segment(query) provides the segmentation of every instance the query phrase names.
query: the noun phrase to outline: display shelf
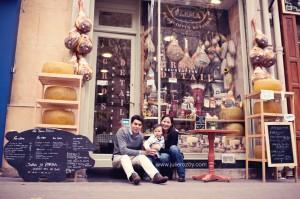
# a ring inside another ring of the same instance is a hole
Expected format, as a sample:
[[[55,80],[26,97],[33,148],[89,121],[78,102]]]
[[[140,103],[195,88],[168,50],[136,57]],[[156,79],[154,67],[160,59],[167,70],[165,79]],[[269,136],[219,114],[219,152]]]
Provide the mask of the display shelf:
[[[63,108],[74,109],[78,109],[79,105],[79,101],[74,101],[58,100],[41,99],[37,99],[37,103],[42,107],[47,108]]]
[[[67,125],[51,124],[43,124],[39,123],[41,124],[36,124],[36,127],[45,128],[53,128],[64,129],[73,130],[77,130],[78,126],[77,128],[77,125]]]
[[[82,82],[82,76],[80,75],[63,74],[45,73],[41,73],[38,75],[38,79],[42,85],[42,93],[41,98],[37,99],[35,108],[36,118],[36,126],[46,128],[57,128],[69,130],[78,134],[79,132],[80,107],[81,90]],[[67,110],[65,109],[71,110],[75,115],[75,124],[73,125],[45,124],[41,123],[43,111],[47,109],[53,109],[51,108],[59,110]],[[55,86],[70,87],[74,87],[77,91],[77,101],[67,100],[44,99],[44,96],[46,88],[53,85]]]
[[[195,122],[195,119],[181,118],[174,118],[173,117],[174,121],[178,121],[181,122],[179,121],[186,122]]]
[[[206,119],[205,120],[205,128],[207,128],[209,123],[227,123],[225,124],[230,123],[243,123],[246,121],[244,120],[228,120],[220,119],[208,118]]]
[[[251,104],[252,104],[252,100],[258,101],[260,109],[260,113],[256,114],[252,114],[252,110],[248,111],[250,112],[245,111],[245,125],[246,147],[246,179],[250,178],[249,177],[249,162],[262,162],[262,181],[265,182],[266,180],[266,164],[267,160],[266,153],[266,145],[265,122],[275,121],[279,123],[283,120],[285,114],[273,113],[264,113],[264,102],[268,100],[261,99],[262,91],[256,91],[245,95],[244,105],[246,107]],[[293,92],[273,91],[266,91],[274,93],[274,97],[269,100],[284,100],[289,98],[291,105],[289,112],[289,114],[295,114],[294,105],[294,96]],[[260,158],[252,157],[255,153],[255,146],[261,146],[261,151],[259,155]],[[257,134],[257,129],[253,130],[254,128],[254,120],[258,120],[260,124],[260,130]],[[280,119],[280,121],[277,120]]]
[[[291,97],[295,94],[293,92],[289,92],[277,91],[272,91],[274,94],[274,99],[280,99],[290,97]],[[253,92],[249,94],[245,95],[245,99],[260,99],[260,94],[261,96],[262,91],[256,91],[254,92]]]
[[[42,85],[57,85],[64,86],[79,87],[81,86],[82,76],[80,75],[62,74],[46,73],[43,73],[39,74],[38,78]]]
[[[269,118],[274,117],[284,117],[284,114],[272,113],[263,113],[261,114],[255,114],[247,116],[245,117],[248,119],[252,119],[264,117],[271,117]]]

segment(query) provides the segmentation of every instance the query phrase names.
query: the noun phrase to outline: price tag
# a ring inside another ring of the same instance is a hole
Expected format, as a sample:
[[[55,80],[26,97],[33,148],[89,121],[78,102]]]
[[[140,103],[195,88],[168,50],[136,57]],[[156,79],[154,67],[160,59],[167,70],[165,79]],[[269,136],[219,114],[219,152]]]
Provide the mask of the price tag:
[[[293,114],[284,114],[284,120],[290,122],[291,122],[295,120],[295,115]]]
[[[270,100],[274,99],[274,91],[268,90],[261,90],[260,99],[265,100]]]
[[[169,78],[168,81],[170,83],[177,83],[177,78]]]
[[[151,80],[147,80],[147,86],[151,86],[151,85],[155,84],[155,83],[154,79],[149,79]]]

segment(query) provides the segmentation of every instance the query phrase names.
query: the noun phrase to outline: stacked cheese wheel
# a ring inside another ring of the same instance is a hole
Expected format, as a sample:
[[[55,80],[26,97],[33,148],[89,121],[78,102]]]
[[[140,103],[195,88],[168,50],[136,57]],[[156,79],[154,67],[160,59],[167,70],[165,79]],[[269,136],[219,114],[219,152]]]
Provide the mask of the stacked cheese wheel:
[[[52,109],[47,109],[43,111],[42,116],[42,123],[47,124],[72,125],[76,124],[75,123],[75,117],[74,113],[70,110],[69,110],[62,108],[54,108]],[[76,91],[75,89],[71,87],[61,86],[48,86],[45,90],[44,95],[44,99],[56,100],[60,100],[73,101],[77,100],[77,96]],[[43,65],[42,72],[44,73],[67,74],[74,74],[74,70],[72,64],[65,63],[61,62],[48,62]]]

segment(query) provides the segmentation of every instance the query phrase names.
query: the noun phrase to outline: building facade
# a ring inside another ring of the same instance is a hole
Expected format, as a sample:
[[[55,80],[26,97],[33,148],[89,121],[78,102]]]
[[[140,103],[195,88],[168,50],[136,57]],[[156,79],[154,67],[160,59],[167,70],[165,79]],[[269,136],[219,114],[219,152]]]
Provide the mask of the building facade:
[[[93,70],[93,79],[84,84],[81,100],[80,133],[88,137],[95,145],[97,149],[93,154],[97,167],[111,167],[112,139],[116,130],[134,114],[142,114],[145,119],[144,133],[150,133],[153,125],[159,122],[161,117],[167,113],[175,118],[175,126],[182,132],[195,128],[196,122],[202,120],[197,116],[220,117],[222,100],[231,91],[236,101],[242,101],[245,95],[252,90],[251,76],[253,71],[248,54],[253,46],[254,31],[251,25],[252,20],[256,22],[256,27],[264,32],[276,53],[276,64],[269,69],[270,74],[281,81],[285,89],[296,93],[295,103],[299,103],[299,65],[299,18],[296,13],[282,13],[283,0],[263,1],[224,0],[219,4],[212,4],[209,0],[189,1],[167,0],[151,1],[127,0],[125,5],[122,0],[84,0],[84,11],[93,21],[93,30],[89,35],[93,41],[93,50],[87,59]],[[36,101],[41,91],[37,76],[45,62],[54,61],[68,62],[71,57],[64,45],[64,39],[73,25],[78,12],[77,0],[51,1],[21,1],[20,18],[10,102],[7,107],[5,132],[13,129],[19,131],[34,128],[36,119],[35,112]],[[232,168],[244,168],[245,150],[244,136],[233,137],[218,137],[215,142],[216,158],[219,162],[229,153],[238,162]],[[180,136],[179,144],[185,155],[185,159],[200,162],[207,159],[207,138],[203,136]],[[209,128],[224,128],[227,124],[207,122]],[[296,112],[297,143],[299,139],[299,112]],[[288,112],[289,104],[283,104],[283,111]],[[252,107],[244,107],[246,112]],[[3,162],[2,167],[9,167]]]

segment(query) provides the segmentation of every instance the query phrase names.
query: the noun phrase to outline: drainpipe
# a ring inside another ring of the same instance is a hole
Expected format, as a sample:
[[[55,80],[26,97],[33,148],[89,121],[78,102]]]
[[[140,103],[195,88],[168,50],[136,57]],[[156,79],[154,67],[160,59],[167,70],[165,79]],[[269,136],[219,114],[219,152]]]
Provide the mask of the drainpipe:
[[[262,8],[263,22],[264,32],[267,37],[269,41],[272,41],[271,32],[269,16],[269,8],[268,1],[264,0],[260,1],[262,2]],[[275,77],[275,73],[274,66],[270,68],[269,67],[269,72],[270,72],[272,77]]]
[[[284,64],[283,57],[283,48],[281,38],[281,31],[280,26],[279,15],[278,0],[275,0],[272,10],[273,16],[274,31],[275,39],[275,47],[277,68],[278,74],[278,78],[282,84],[283,90],[284,91],[286,91],[285,76]],[[283,113],[287,113],[287,101],[285,100],[281,100]]]

